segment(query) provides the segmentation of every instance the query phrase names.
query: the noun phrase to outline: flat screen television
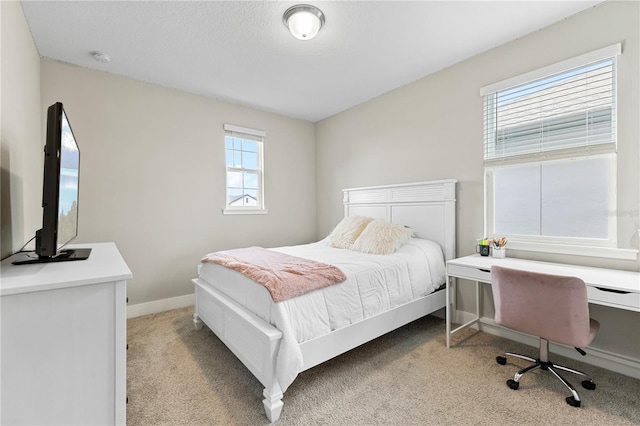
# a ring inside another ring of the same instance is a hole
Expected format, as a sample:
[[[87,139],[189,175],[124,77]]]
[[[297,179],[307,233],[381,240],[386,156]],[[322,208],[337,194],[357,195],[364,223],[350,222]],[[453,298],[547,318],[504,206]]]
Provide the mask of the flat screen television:
[[[27,263],[41,263],[80,260],[86,260],[89,256],[92,249],[64,249],[64,246],[77,236],[78,226],[80,151],[62,104],[58,102],[48,107],[47,120],[46,142],[44,152],[44,167],[42,204],[43,212],[42,229],[36,231],[35,240],[35,257],[17,261],[16,264]]]

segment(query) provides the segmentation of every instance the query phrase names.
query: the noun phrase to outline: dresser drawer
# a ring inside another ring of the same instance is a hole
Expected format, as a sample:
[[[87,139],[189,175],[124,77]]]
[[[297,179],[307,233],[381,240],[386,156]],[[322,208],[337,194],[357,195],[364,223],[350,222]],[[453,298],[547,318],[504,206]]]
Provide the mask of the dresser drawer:
[[[459,278],[468,279],[473,281],[490,282],[491,278],[490,270],[482,268],[468,266],[464,266],[453,264],[447,264],[447,275],[454,276]]]
[[[606,290],[591,286],[587,286],[587,293],[589,302],[602,305],[631,310],[640,312],[640,293],[623,293],[615,291]]]

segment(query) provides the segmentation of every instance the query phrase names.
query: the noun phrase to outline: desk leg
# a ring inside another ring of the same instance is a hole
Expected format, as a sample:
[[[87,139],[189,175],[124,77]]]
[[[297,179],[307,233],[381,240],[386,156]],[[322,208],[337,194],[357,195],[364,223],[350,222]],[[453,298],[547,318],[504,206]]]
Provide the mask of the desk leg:
[[[447,348],[450,348],[450,338],[451,320],[450,315],[451,317],[451,313],[450,290],[451,292],[450,283],[450,278],[448,274],[446,277],[446,305],[445,309],[446,313],[445,315],[446,319],[446,342]]]
[[[476,314],[475,318],[463,324],[452,330],[451,329],[451,316],[452,314],[451,309],[450,296],[451,287],[455,290],[455,286],[451,286],[449,285],[453,283],[450,278],[447,274],[447,278],[446,285],[447,283],[446,306],[446,324],[447,344],[447,348],[451,347],[450,346],[450,337],[457,332],[474,324],[480,322],[481,312],[480,283],[481,282],[476,281]]]
[[[477,280],[476,283],[476,321],[478,321],[479,323],[481,312],[481,305],[480,288],[480,284]]]

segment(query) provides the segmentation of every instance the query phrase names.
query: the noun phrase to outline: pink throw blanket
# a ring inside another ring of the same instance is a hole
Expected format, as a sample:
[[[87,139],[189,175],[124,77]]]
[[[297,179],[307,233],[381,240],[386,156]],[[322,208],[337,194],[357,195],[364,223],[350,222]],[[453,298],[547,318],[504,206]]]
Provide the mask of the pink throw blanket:
[[[239,272],[262,285],[269,291],[274,302],[278,302],[304,294],[308,292],[344,281],[346,277],[342,271],[334,266],[258,247],[245,248],[211,253],[203,257],[202,262],[216,263]]]

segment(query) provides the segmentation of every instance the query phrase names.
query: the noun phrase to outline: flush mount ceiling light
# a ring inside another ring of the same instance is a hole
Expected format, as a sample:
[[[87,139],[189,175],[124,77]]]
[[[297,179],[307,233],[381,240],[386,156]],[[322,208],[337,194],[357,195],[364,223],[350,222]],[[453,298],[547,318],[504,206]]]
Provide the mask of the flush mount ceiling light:
[[[315,37],[324,24],[325,20],[324,14],[319,9],[311,5],[302,4],[293,6],[286,10],[283,16],[283,20],[284,24],[295,38],[302,40],[309,40]]]

